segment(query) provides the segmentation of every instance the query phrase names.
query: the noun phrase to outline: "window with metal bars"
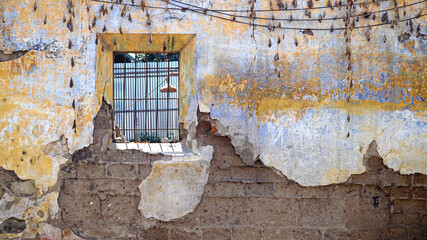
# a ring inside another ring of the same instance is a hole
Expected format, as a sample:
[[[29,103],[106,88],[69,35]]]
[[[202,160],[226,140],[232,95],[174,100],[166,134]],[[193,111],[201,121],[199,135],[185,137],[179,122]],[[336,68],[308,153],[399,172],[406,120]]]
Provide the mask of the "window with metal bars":
[[[170,143],[179,141],[179,68],[178,53],[126,53],[120,52],[114,53],[113,80],[113,106],[115,122],[115,129],[116,137],[120,137],[129,142],[147,142],[156,143],[165,141],[166,137]]]

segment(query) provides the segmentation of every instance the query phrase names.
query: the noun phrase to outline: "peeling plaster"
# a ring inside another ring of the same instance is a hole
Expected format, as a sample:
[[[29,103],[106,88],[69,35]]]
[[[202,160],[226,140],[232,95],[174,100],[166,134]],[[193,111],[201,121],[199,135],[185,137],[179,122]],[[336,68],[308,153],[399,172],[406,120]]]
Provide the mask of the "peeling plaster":
[[[52,192],[39,199],[35,200],[28,198],[11,196],[6,192],[0,200],[0,223],[11,217],[25,220],[26,226],[24,232],[16,234],[4,234],[0,235],[1,237],[5,237],[6,239],[19,237],[20,238],[34,238],[39,228],[38,224],[45,221],[49,219],[55,219],[59,210],[59,207],[57,203],[58,192]],[[7,209],[8,203],[13,203],[10,209]],[[42,216],[40,212],[43,212]]]
[[[419,172],[427,175],[426,116],[427,81],[426,40],[412,35],[402,43],[397,38],[408,30],[404,23],[393,27],[373,28],[369,42],[362,34],[353,32],[350,47],[353,65],[352,71],[347,70],[345,38],[338,32],[316,33],[312,37],[297,32],[259,29],[253,32],[248,26],[181,11],[150,10],[150,20],[140,8],[129,8],[133,22],[121,18],[121,8],[115,7],[105,15],[99,11],[103,4],[85,0],[74,1],[75,9],[67,9],[67,1],[38,1],[37,11],[28,1],[1,1],[0,51],[6,53],[30,51],[21,57],[0,64],[0,167],[14,171],[22,179],[33,179],[40,192],[46,193],[56,182],[59,166],[67,161],[66,153],[70,154],[92,144],[93,120],[105,94],[105,74],[96,70],[104,62],[97,54],[97,48],[102,51],[101,43],[97,45],[96,35],[104,32],[119,35],[120,30],[127,34],[182,34],[195,35],[188,49],[188,72],[193,75],[189,77],[180,117],[189,132],[195,133],[197,105],[202,112],[208,112],[223,125],[220,134],[229,136],[237,151],[249,165],[259,158],[267,165],[279,169],[288,177],[304,185],[311,186],[343,182],[352,174],[363,172],[362,155],[371,141],[375,140],[386,165],[403,174]],[[198,1],[201,7],[250,9],[242,1],[215,1]],[[61,139],[63,135],[68,149],[56,155],[50,145]],[[259,1],[254,8],[269,8],[268,1]],[[327,16],[340,15],[343,11],[326,9]],[[417,14],[419,10],[415,7],[406,10],[407,17]],[[162,42],[151,44],[148,49],[162,49]],[[274,43],[277,38],[281,38],[281,44],[266,45],[272,38]],[[72,18],[74,25],[72,32],[66,24]],[[325,27],[321,23],[313,22],[309,27]],[[424,17],[417,20],[421,26],[426,26]],[[372,10],[377,11],[383,7],[372,4]],[[293,21],[289,26],[305,26]],[[101,75],[103,81],[97,82],[97,74]],[[270,24],[267,20],[260,20],[260,24]],[[326,0],[315,3],[326,6]],[[99,20],[92,27],[94,16]],[[156,1],[146,1],[153,6]],[[367,24],[363,18],[359,24]],[[177,216],[186,211],[180,210]],[[71,57],[75,64],[71,66]]]
[[[158,161],[154,162],[152,170],[150,174],[139,186],[141,194],[141,199],[138,208],[145,218],[155,218],[162,221],[168,221],[182,217],[188,213],[193,212],[196,207],[199,203],[203,194],[205,186],[208,180],[210,163],[214,150],[212,146],[205,146],[198,149],[199,156],[193,157],[173,157],[171,161]]]

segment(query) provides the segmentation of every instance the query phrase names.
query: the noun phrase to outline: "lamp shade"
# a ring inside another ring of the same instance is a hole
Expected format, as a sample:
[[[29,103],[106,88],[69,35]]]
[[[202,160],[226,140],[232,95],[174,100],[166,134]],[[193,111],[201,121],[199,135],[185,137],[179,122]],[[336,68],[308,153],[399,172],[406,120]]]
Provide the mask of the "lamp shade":
[[[178,92],[177,91],[176,87],[172,86],[174,85],[169,84],[169,85],[167,84],[161,88],[160,91],[160,92],[165,93],[169,92],[170,93]]]

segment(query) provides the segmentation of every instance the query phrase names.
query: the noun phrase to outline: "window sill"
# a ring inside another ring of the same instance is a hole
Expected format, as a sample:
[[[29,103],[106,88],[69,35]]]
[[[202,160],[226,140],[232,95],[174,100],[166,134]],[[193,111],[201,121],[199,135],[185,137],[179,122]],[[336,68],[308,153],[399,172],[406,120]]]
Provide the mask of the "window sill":
[[[190,157],[198,155],[180,143],[113,143],[109,146],[119,150],[137,150],[151,154],[158,154],[169,155],[177,157]]]

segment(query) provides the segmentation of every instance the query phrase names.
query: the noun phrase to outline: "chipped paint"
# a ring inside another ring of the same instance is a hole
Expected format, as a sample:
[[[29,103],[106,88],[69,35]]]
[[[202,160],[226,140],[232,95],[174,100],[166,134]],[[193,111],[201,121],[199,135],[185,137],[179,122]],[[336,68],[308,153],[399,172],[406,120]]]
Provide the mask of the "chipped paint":
[[[351,174],[364,172],[362,157],[369,143],[375,140],[386,165],[403,174],[418,173],[427,174],[426,120],[427,76],[426,40],[412,31],[409,39],[399,42],[398,36],[409,31],[409,26],[402,22],[392,28],[388,26],[354,30],[344,37],[342,31],[315,32],[313,37],[296,31],[257,29],[244,25],[183,11],[170,11],[129,7],[132,21],[120,16],[124,6],[111,6],[87,0],[73,0],[73,9],[67,7],[68,0],[48,1],[37,1],[37,10],[33,6],[34,2],[26,0],[0,1],[0,50],[5,54],[20,51],[30,51],[20,58],[0,63],[0,167],[13,171],[22,179],[33,179],[41,196],[48,193],[56,183],[60,165],[66,163],[68,155],[91,144],[93,140],[93,120],[103,100],[112,103],[111,64],[113,51],[163,51],[163,43],[167,43],[165,52],[181,52],[180,120],[189,131],[189,146],[197,121],[197,110],[208,112],[224,126],[217,133],[229,136],[237,152],[249,165],[259,159],[269,166],[277,168],[287,176],[303,185],[323,185],[344,182]],[[199,6],[222,9],[233,8],[246,10],[251,8],[246,1],[233,0],[229,1],[198,1]],[[287,27],[331,27],[327,21],[317,22],[286,22]],[[374,12],[392,6],[390,1],[381,1],[379,5],[369,4],[369,9]],[[324,9],[326,16],[342,16],[346,9]],[[405,9],[406,16],[414,16],[426,3]],[[361,26],[381,22],[378,17],[373,21],[362,18],[357,24]],[[255,9],[269,9],[269,1],[257,1]],[[413,20],[425,32],[426,16]],[[59,152],[51,144],[59,142],[66,147]],[[151,0],[146,3],[153,6],[165,6],[162,2]],[[276,13],[275,18],[288,18],[288,13]],[[271,17],[269,13],[259,12],[257,17]],[[302,11],[293,15],[296,19],[305,17]],[[259,24],[273,24],[268,20],[258,20]],[[182,215],[189,208],[166,218]],[[314,3],[320,6],[327,5],[325,0]],[[313,17],[323,12],[313,9]],[[397,0],[398,6],[404,4],[404,0]],[[350,50],[351,58],[347,57],[346,50]],[[175,167],[186,169],[181,163]],[[99,12],[102,5],[106,11]],[[351,42],[345,39],[350,34]],[[342,23],[335,22],[338,28]],[[352,67],[349,71],[349,58]]]

